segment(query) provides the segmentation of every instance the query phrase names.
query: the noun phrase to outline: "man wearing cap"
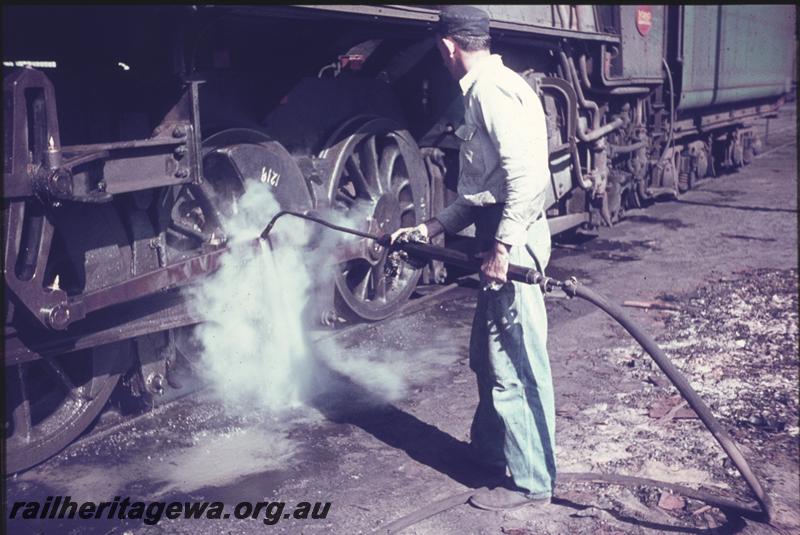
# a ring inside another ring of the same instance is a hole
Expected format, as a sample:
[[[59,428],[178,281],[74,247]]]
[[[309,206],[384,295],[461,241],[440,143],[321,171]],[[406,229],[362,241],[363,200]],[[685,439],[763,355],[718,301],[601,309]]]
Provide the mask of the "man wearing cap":
[[[430,238],[445,231],[455,234],[473,222],[483,259],[481,274],[484,289],[479,294],[470,340],[470,366],[477,375],[479,401],[471,428],[471,448],[473,460],[495,468],[500,476],[507,468],[512,478],[494,488],[478,490],[469,502],[476,507],[492,510],[510,509],[533,503],[549,503],[555,483],[555,409],[551,374],[546,346],[547,317],[541,288],[506,280],[509,263],[544,269],[550,257],[550,233],[544,214],[545,190],[550,179],[546,124],[540,99],[526,81],[503,64],[501,57],[490,53],[489,14],[473,6],[448,6],[441,10],[436,41],[445,66],[460,85],[464,101],[464,122],[454,133],[461,139],[458,199],[433,218],[414,228],[398,229],[392,239],[413,229]]]

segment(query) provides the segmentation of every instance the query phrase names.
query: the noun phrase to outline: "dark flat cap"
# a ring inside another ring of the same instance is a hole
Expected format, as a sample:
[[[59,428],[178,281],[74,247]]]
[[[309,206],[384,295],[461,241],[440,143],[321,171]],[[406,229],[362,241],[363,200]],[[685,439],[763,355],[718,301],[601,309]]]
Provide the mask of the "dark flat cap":
[[[453,5],[445,6],[440,12],[440,17],[437,28],[437,32],[442,35],[454,35],[479,36],[489,35],[489,15],[483,10],[470,5]]]

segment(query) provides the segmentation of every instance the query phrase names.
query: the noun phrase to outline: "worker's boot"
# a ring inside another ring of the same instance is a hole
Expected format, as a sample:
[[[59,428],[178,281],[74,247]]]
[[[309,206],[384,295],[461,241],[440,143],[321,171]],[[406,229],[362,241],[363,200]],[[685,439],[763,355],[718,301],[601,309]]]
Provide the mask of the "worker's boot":
[[[521,490],[514,490],[501,486],[492,489],[484,488],[478,490],[469,498],[469,503],[475,507],[480,509],[493,511],[510,510],[520,508],[526,505],[540,505],[549,504],[551,500],[550,496],[531,497],[525,492]]]

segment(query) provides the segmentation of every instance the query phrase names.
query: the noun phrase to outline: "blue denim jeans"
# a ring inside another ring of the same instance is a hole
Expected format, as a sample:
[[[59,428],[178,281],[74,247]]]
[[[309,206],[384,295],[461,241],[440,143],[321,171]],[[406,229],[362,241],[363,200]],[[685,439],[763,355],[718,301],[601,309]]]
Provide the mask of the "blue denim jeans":
[[[554,393],[547,349],[547,318],[543,296],[539,287],[510,281],[497,290],[480,290],[470,340],[470,366],[477,376],[479,399],[471,430],[472,447],[487,463],[507,466],[514,483],[531,497],[551,497],[555,483],[555,418]],[[510,263],[521,265],[543,269],[549,260],[550,238],[545,219],[541,219],[529,228],[529,247],[511,247]],[[476,235],[483,248],[491,241],[494,216],[488,214],[482,220],[479,215]]]

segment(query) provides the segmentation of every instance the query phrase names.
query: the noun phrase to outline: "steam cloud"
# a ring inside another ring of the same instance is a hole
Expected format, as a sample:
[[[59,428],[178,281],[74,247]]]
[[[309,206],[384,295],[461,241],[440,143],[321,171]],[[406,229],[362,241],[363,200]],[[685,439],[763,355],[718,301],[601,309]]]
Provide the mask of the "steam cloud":
[[[341,387],[342,381],[331,380],[330,370],[334,370],[382,401],[396,400],[405,393],[405,381],[397,370],[384,363],[344,350],[329,339],[320,345],[310,342],[303,312],[311,297],[315,276],[334,280],[321,267],[331,265],[330,259],[334,249],[341,243],[334,240],[315,240],[312,252],[303,249],[321,229],[296,218],[285,217],[276,224],[270,235],[274,251],[264,243],[261,251],[254,250],[248,243],[259,235],[268,221],[280,209],[269,188],[257,181],[249,181],[232,217],[224,223],[231,251],[223,257],[218,271],[190,290],[194,302],[206,321],[198,326],[194,333],[202,352],[202,368],[206,381],[228,408],[255,407],[276,411],[302,406],[315,396]],[[329,212],[326,218],[339,224],[356,226],[355,218],[366,217],[364,210],[354,216],[351,209],[350,222]]]

